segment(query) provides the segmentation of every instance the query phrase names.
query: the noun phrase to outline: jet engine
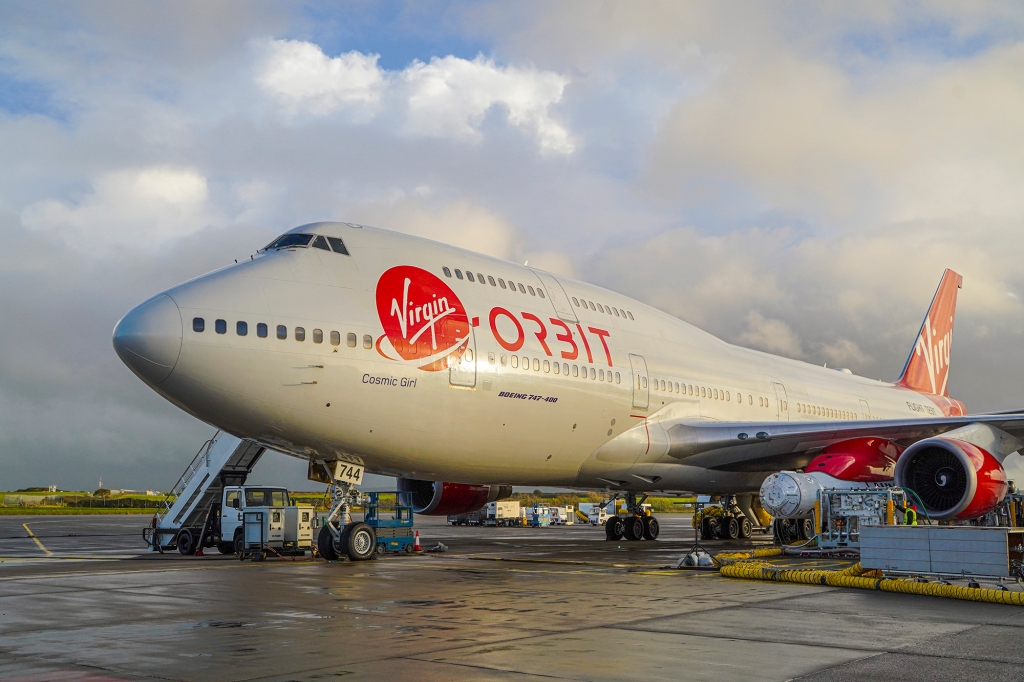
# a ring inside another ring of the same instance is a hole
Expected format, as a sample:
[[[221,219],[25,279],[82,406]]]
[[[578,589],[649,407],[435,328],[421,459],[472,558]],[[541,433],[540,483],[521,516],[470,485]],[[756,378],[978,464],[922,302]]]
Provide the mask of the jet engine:
[[[908,447],[896,463],[894,475],[896,485],[914,492],[924,506],[929,518],[937,520],[962,519],[973,519],[988,513],[1002,501],[1008,490],[1007,476],[999,461],[984,449],[967,442],[951,438],[935,437],[919,441]]]
[[[399,492],[411,493],[413,511],[418,514],[431,515],[452,515],[468,513],[479,510],[490,502],[510,497],[512,493],[512,485],[479,485],[397,478]]]

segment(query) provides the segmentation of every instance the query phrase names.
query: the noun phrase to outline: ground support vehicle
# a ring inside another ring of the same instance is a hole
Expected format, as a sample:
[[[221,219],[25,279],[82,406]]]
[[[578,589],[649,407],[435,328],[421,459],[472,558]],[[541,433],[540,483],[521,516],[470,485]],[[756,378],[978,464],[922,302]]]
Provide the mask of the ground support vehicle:
[[[550,526],[552,522],[551,509],[549,505],[541,504],[536,504],[527,509],[527,525],[531,527],[546,527]]]
[[[264,559],[270,554],[282,556],[301,556],[312,549],[312,526],[314,514],[313,507],[308,505],[298,506],[270,506],[248,505],[239,514],[242,520],[240,529],[241,547],[236,550],[240,559],[250,558],[256,560]],[[242,500],[246,496],[242,490]],[[241,508],[235,505],[232,510]]]
[[[626,514],[609,516],[605,523],[606,541],[617,541],[623,538],[631,541],[642,540],[656,540],[660,532],[660,524],[652,513],[651,505],[646,503],[647,495],[638,498],[636,493],[627,493],[625,499]],[[617,498],[613,498],[612,502],[615,503]]]
[[[575,521],[575,511],[572,505],[554,506],[550,507],[551,513],[551,525],[573,525]]]
[[[483,524],[490,526],[517,526],[521,525],[519,520],[520,516],[520,502],[513,500],[501,500],[488,503],[486,507],[486,516]]]
[[[377,554],[404,552],[412,553],[414,542],[414,520],[411,493],[397,492],[390,493],[369,492],[364,507],[364,522],[374,529],[377,542],[375,550]]]
[[[482,509],[473,512],[455,515],[447,515],[447,521],[448,525],[457,526],[465,525],[474,526],[484,525],[487,517],[487,509]]]

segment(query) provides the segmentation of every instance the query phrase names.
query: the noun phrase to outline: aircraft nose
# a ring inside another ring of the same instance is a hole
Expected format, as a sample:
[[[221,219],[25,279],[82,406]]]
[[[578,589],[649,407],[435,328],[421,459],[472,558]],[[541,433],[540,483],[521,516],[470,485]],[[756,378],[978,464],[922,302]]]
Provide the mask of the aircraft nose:
[[[159,384],[171,374],[180,353],[182,341],[182,321],[177,305],[167,294],[162,294],[137,306],[124,315],[115,327],[113,334],[113,346],[121,360],[141,379],[151,385]]]

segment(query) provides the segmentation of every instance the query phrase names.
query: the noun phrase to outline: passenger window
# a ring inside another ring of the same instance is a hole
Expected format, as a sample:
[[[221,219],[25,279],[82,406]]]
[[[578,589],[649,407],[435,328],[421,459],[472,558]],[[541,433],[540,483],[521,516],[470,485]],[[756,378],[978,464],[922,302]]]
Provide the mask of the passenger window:
[[[460,269],[455,269],[455,274],[457,278],[457,279],[461,280],[463,279],[463,275]]]
[[[593,301],[589,301],[588,304],[590,308],[592,311],[596,311],[595,303]]]
[[[540,371],[540,363],[538,359],[534,357],[533,362],[533,371]]]
[[[604,381],[605,377],[605,373],[603,369],[599,370],[599,379],[602,381]]]
[[[523,368],[528,370],[530,367],[530,361],[528,357],[524,356],[522,358],[522,362]]]
[[[477,273],[478,282],[484,285],[486,284],[484,275],[480,274],[482,273]]]
[[[312,244],[313,247],[327,251],[331,250],[329,246],[325,237],[320,235],[317,235]]]
[[[634,318],[631,312],[629,311],[627,311],[628,316],[630,320],[634,320]]]
[[[277,338],[283,340],[287,338],[287,330],[286,326],[282,325],[278,325],[276,328],[276,334]]]
[[[205,323],[204,318],[197,317],[193,319],[193,331],[200,333],[204,332],[205,328]]]
[[[296,327],[294,331],[294,337],[296,341],[303,342],[305,339],[305,329],[302,327]]]
[[[545,294],[543,290],[544,289],[538,288],[537,291],[538,295],[542,298],[545,298]]]
[[[496,286],[495,280],[492,276],[488,276],[487,279],[489,283],[492,287]]]
[[[363,345],[364,349],[373,349],[373,340],[372,336],[367,334],[363,336]]]
[[[572,376],[574,377],[578,377],[578,369],[579,369],[577,365],[573,365],[572,368]]]
[[[498,281],[499,286],[504,290],[505,288],[506,290],[506,285],[503,279],[499,278]]]
[[[620,374],[619,372],[615,372],[615,383],[618,384],[620,383]]]
[[[450,278],[452,276],[451,273],[450,269],[446,266],[445,265],[442,269],[445,276]]]
[[[595,381],[596,377],[596,373],[595,368],[591,367],[590,370],[590,379]]]
[[[346,247],[343,242],[340,238],[331,237],[327,237],[327,240],[330,244],[334,252],[343,255],[350,255]]]
[[[712,399],[717,399],[719,398],[719,394],[717,389],[712,389],[711,391],[712,395]]]
[[[728,391],[726,391],[725,394],[725,400],[727,401],[731,401],[731,393]]]
[[[579,300],[575,297],[572,298],[572,299],[575,306],[578,307],[579,307]]]
[[[603,313],[604,311],[604,309],[602,305],[598,303],[597,305],[598,311]]]
[[[226,334],[226,321],[222,319],[217,319],[215,322],[215,330],[217,334]]]
[[[266,338],[268,335],[268,328],[267,324],[263,323],[257,323],[257,336],[260,338]]]
[[[536,294],[534,288],[531,286],[526,287],[528,288],[530,295],[535,296],[536,296]]]
[[[340,338],[340,333],[337,331],[330,331],[330,341],[331,345],[335,346],[339,346],[341,341]]]
[[[556,362],[554,363],[553,364],[553,370],[556,375],[560,374],[561,370],[561,366],[560,363]]]
[[[706,391],[705,387],[701,387],[700,390],[701,397],[706,397]]]
[[[512,356],[511,357],[511,367],[514,368],[518,368],[518,356],[514,355]]]
[[[357,343],[357,335],[354,333],[348,333],[346,338],[347,346],[354,348]]]
[[[246,336],[248,332],[247,322],[243,321],[236,321],[236,334],[239,336]]]
[[[752,395],[749,395],[748,393],[748,404],[752,406]]]
[[[318,329],[314,329],[312,333],[312,339],[314,343],[319,344],[323,342],[323,334],[322,330]]]
[[[612,315],[611,308],[610,306],[606,306],[605,309],[605,313],[610,316]]]
[[[500,356],[500,362],[501,366],[506,366],[507,362],[507,356],[503,354],[503,355]]]
[[[543,363],[543,370],[546,374],[550,372],[550,365],[549,361],[545,360]]]
[[[516,286],[514,282],[510,280],[509,280],[508,284],[511,291],[515,292],[516,290]]]
[[[466,276],[470,282],[475,282],[474,274],[470,271],[466,271]]]
[[[524,286],[522,283],[520,283],[517,285],[520,292],[524,294],[526,293],[526,289],[525,291]]]
[[[617,308],[612,308],[613,312],[616,317],[620,317],[619,313]]]

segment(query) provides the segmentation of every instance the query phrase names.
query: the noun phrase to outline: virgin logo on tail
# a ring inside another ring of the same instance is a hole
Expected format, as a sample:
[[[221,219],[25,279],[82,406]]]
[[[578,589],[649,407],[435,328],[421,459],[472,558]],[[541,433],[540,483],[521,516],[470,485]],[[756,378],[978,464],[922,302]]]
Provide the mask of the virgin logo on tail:
[[[914,345],[898,384],[916,391],[939,396],[948,396],[947,387],[953,324],[958,290],[962,283],[962,277],[954,271],[947,269],[944,273]]]
[[[387,353],[391,349],[401,360],[412,363],[427,371],[438,371],[447,368],[447,358],[453,353],[461,353],[466,344],[471,329],[464,305],[446,283],[428,271],[412,266],[395,266],[381,275],[376,288],[376,302],[378,315],[385,333],[377,342],[378,353],[390,359],[398,359]]]

